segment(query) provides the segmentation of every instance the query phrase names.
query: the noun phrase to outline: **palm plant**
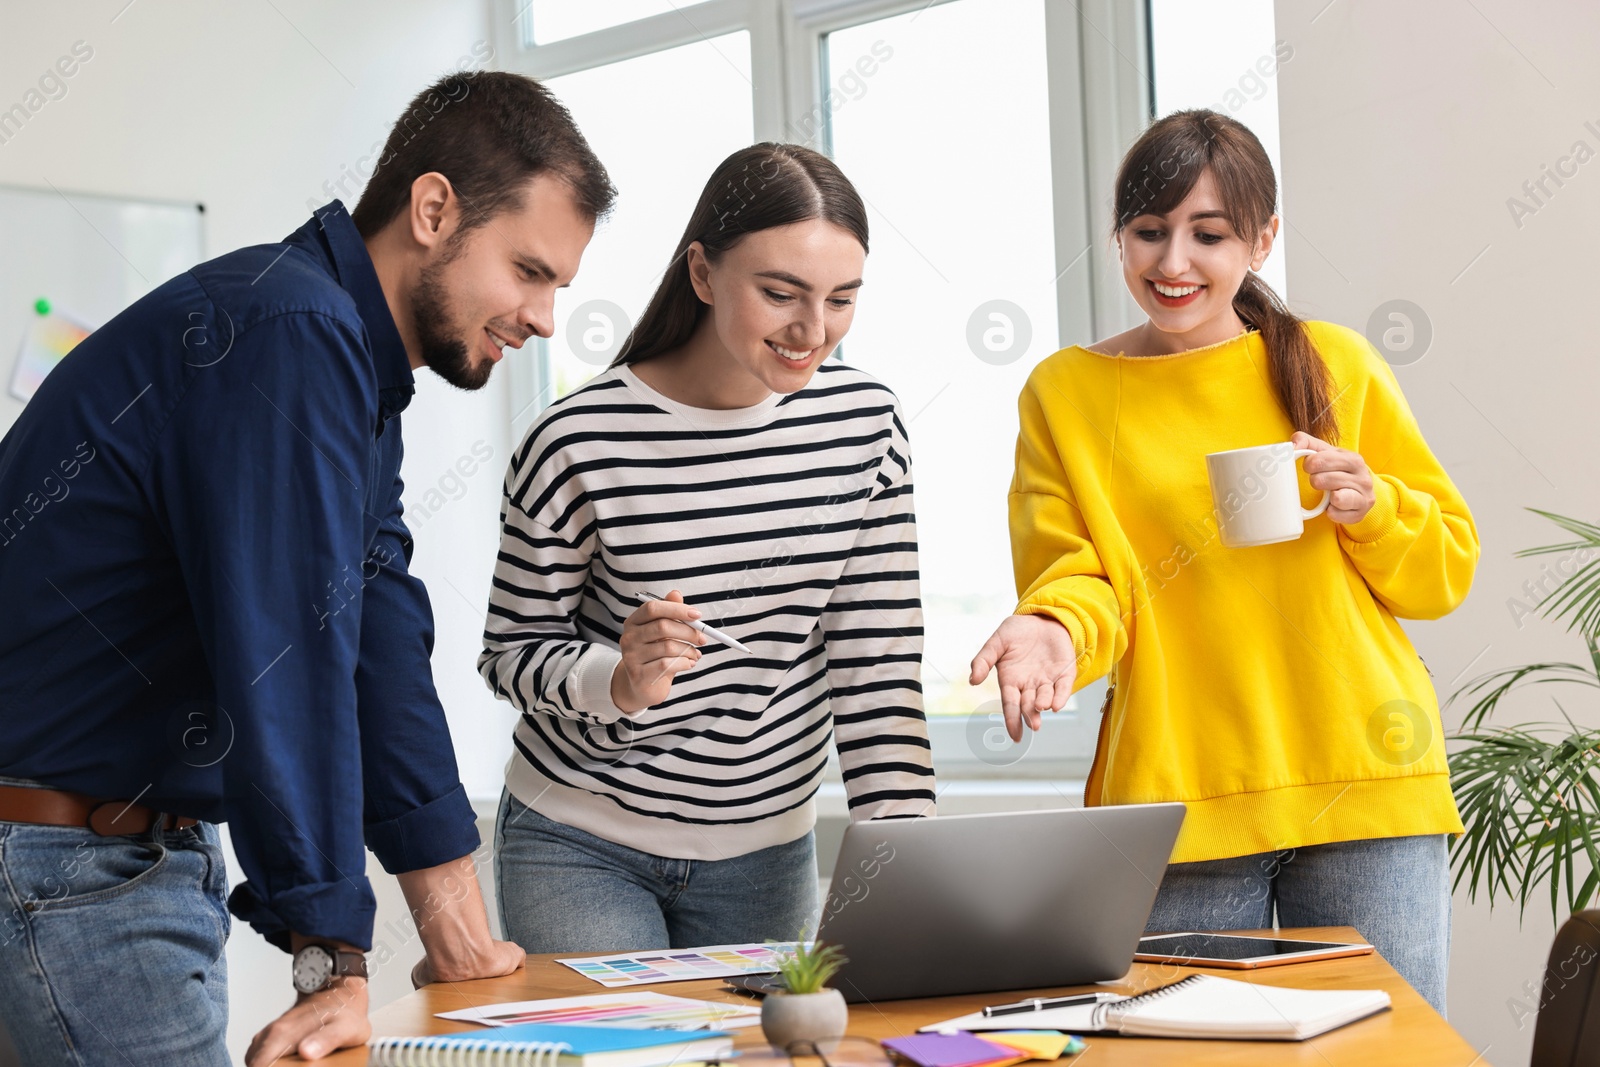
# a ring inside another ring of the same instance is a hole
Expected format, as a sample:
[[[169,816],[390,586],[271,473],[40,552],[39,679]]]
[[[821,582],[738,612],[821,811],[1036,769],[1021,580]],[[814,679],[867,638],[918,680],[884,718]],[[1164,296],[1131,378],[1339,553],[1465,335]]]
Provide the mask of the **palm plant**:
[[[1519,551],[1519,557],[1573,552],[1586,561],[1538,603],[1536,610],[1550,620],[1567,620],[1567,630],[1580,633],[1588,653],[1588,663],[1543,662],[1499,670],[1467,682],[1449,700],[1473,699],[1460,731],[1449,739],[1465,745],[1450,756],[1451,781],[1466,832],[1452,847],[1456,888],[1466,881],[1470,900],[1485,888],[1492,908],[1498,892],[1519,901],[1521,915],[1538,885],[1548,883],[1553,920],[1560,921],[1563,891],[1568,912],[1588,907],[1600,886],[1600,730],[1577,726],[1559,701],[1552,699],[1563,721],[1488,727],[1485,723],[1512,691],[1530,685],[1564,684],[1600,688],[1600,526],[1530,508],[1572,534],[1575,540]]]

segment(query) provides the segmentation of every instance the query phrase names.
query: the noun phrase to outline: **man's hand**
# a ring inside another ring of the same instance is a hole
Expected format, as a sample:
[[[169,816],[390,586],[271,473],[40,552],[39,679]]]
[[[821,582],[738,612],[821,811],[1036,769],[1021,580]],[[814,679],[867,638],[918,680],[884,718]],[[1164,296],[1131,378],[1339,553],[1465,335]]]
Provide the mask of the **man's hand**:
[[[676,674],[693,666],[702,657],[698,646],[707,639],[687,623],[699,619],[701,612],[684,604],[681,593],[673,589],[663,601],[646,601],[625,621],[619,644],[623,659],[612,674],[611,691],[613,702],[626,713],[631,714],[660,703],[668,696]]]
[[[415,988],[436,981],[462,981],[510,974],[524,965],[525,951],[513,942],[493,940],[477,876],[476,857],[470,854],[434,867],[396,875],[426,950],[426,955],[414,968],[411,976]]]
[[[526,952],[514,942],[490,940],[488,953],[481,958],[466,961],[458,960],[435,962],[430,954],[417,962],[411,974],[414,989],[436,982],[450,982],[500,976],[512,973],[524,965]]]
[[[1076,676],[1076,653],[1071,635],[1064,626],[1049,617],[1040,615],[1012,615],[1004,620],[972,661],[969,683],[977,686],[987,677],[991,669],[996,669],[1001,692],[1001,700],[1007,733],[1013,742],[1021,741],[1023,724],[1036,731],[1040,728],[1043,710],[1057,710],[1070,697]]]
[[[313,994],[299,995],[296,1005],[254,1036],[246,1055],[246,1067],[268,1067],[294,1052],[307,1060],[319,1059],[339,1049],[363,1044],[372,1036],[368,1016],[367,980],[353,977],[340,977],[328,988]]]
[[[1331,495],[1326,514],[1332,521],[1343,524],[1353,524],[1363,519],[1375,504],[1375,493],[1372,473],[1360,453],[1337,447],[1301,431],[1295,431],[1290,440],[1295,449],[1314,449],[1317,455],[1305,457],[1305,467],[1311,487],[1319,491],[1329,491]]]

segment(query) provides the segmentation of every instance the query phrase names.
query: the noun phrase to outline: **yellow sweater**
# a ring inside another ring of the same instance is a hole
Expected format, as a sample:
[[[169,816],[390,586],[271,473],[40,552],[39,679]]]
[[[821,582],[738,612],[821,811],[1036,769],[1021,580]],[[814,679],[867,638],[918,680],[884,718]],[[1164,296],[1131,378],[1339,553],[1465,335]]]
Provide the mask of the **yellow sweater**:
[[[1073,346],[1045,359],[1031,374],[1019,402],[1021,424],[1009,508],[1019,613],[1048,615],[1070,630],[1079,656],[1076,689],[1111,672],[1116,694],[1103,720],[1085,800],[1092,805],[1183,800],[1189,808],[1172,861],[1200,861],[1337,841],[1463,831],[1451,792],[1437,701],[1429,673],[1395,618],[1432,619],[1454,610],[1468,591],[1480,550],[1475,525],[1464,501],[1426,444],[1392,372],[1358,333],[1327,322],[1306,325],[1333,378],[1342,447],[1361,453],[1374,476],[1375,507],[1351,526],[1312,518],[1299,540],[1236,550],[1221,545],[1207,477],[1206,453],[1289,440],[1293,429],[1273,392],[1264,344],[1257,333],[1166,357],[1111,357]],[[1320,499],[1298,464],[1303,505]]]

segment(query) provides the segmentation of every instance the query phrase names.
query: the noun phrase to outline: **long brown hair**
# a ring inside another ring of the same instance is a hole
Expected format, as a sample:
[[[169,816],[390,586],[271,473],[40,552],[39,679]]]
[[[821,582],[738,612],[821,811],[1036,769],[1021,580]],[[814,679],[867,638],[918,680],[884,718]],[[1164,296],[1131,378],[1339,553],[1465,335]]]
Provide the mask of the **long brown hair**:
[[[1209,109],[1174,112],[1153,123],[1126,153],[1116,177],[1113,233],[1118,235],[1133,218],[1143,214],[1169,215],[1189,195],[1203,172],[1210,171],[1229,224],[1237,235],[1252,245],[1275,211],[1278,185],[1269,159],[1255,135],[1240,122]],[[1332,377],[1300,320],[1255,272],[1249,271],[1233,299],[1233,308],[1242,320],[1259,331],[1267,349],[1274,388],[1282,406],[1295,428],[1332,443],[1339,430],[1331,399]]]
[[[806,147],[764,141],[733,153],[718,166],[702,192],[663,279],[611,365],[637,363],[683,346],[691,337],[707,309],[690,282],[686,251],[691,243],[699,241],[712,263],[749,233],[818,218],[840,226],[857,238],[865,252],[868,247],[868,228],[865,209],[857,191],[832,160]]]

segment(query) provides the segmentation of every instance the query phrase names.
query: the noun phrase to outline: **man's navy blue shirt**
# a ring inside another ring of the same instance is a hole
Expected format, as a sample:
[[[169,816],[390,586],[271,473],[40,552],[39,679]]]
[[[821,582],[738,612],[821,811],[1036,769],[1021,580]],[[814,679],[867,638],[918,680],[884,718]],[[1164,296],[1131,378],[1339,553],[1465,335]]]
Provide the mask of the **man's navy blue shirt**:
[[[89,336],[52,371],[0,447],[0,774],[227,824],[246,880],[229,898],[232,911],[283,947],[289,930],[370,947],[375,904],[364,870],[364,841],[391,873],[431,866],[472,852],[480,843],[429,668],[433,619],[424,587],[406,571],[412,543],[401,518],[401,413],[415,392],[409,362],[367,251],[345,208],[336,201],[281,243],[247,248],[202,264],[162,285]]]

